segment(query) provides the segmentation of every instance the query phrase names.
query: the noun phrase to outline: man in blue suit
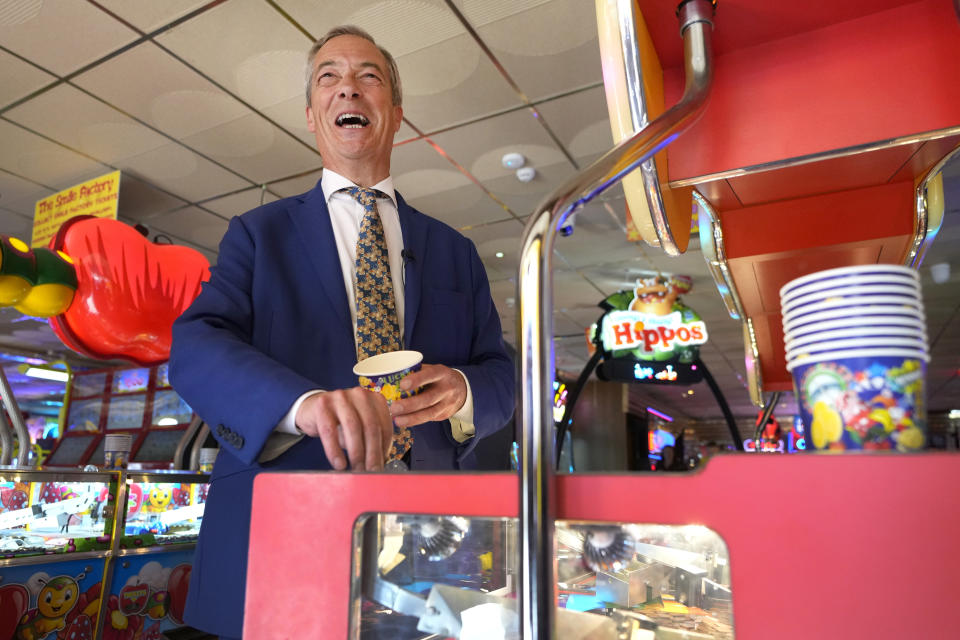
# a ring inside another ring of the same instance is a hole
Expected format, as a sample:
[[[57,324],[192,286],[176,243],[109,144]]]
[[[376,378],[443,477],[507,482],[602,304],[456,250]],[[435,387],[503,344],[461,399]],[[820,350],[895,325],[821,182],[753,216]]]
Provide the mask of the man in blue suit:
[[[176,389],[211,428],[222,449],[213,472],[192,574],[186,613],[187,623],[225,638],[241,636],[252,486],[255,475],[266,470],[381,470],[392,446],[394,427],[410,429],[413,439],[405,461],[414,470],[473,469],[475,443],[504,425],[514,409],[514,368],[503,346],[501,328],[482,263],[472,243],[450,227],[411,208],[393,188],[389,165],[393,139],[402,119],[400,84],[394,59],[364,32],[354,27],[340,27],[320,39],[309,53],[306,117],[324,163],[323,177],[311,192],[262,206],[232,220],[220,246],[218,262],[198,298],[174,325],[169,375]],[[423,368],[406,379],[408,387],[423,386],[421,394],[387,405],[382,396],[360,389],[351,368],[357,361],[357,243],[365,210],[349,189],[373,188],[387,251],[401,346],[423,353]],[[304,513],[304,524],[322,530],[322,514]]]

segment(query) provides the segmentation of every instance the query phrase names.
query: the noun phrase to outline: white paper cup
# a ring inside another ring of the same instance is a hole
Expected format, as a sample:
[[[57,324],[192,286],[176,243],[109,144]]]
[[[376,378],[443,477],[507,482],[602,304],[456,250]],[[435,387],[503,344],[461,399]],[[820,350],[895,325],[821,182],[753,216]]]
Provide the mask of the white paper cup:
[[[875,296],[865,296],[854,299],[837,298],[825,300],[795,308],[781,314],[785,322],[806,315],[820,311],[841,308],[848,308],[852,306],[868,306],[885,305],[902,306],[922,311],[923,307],[922,303],[919,299],[907,297],[879,295]]]
[[[912,318],[925,323],[925,317],[922,310],[912,306],[904,305],[875,305],[871,306],[857,306],[838,309],[830,309],[802,315],[783,322],[784,333],[794,333],[798,328],[813,323],[844,318],[851,318],[858,319],[862,325],[884,322],[886,318],[895,318],[899,317]]]
[[[837,279],[849,276],[863,276],[877,274],[892,274],[910,277],[919,282],[919,276],[915,269],[899,265],[881,264],[873,264],[871,265],[857,265],[820,271],[799,277],[786,283],[780,290],[781,299],[789,292],[796,288],[817,282]]]
[[[927,340],[927,335],[925,331],[916,327],[904,326],[857,326],[810,333],[790,340],[785,340],[785,349],[789,351],[801,346],[826,341],[841,339],[853,339],[870,336],[883,337],[909,337]]]
[[[358,376],[359,385],[364,388],[382,394],[388,403],[417,394],[420,389],[407,392],[399,390],[399,384],[401,380],[412,372],[421,370],[422,354],[416,351],[405,350],[385,353],[370,357],[356,364],[353,368],[354,374]]]
[[[199,471],[205,473],[212,473],[216,459],[219,453],[219,448],[206,447],[200,449],[199,456]]]
[[[920,284],[917,278],[913,277],[893,274],[876,274],[872,275],[851,275],[812,283],[792,289],[784,293],[781,298],[782,304],[801,296],[812,294],[820,291],[842,287],[853,286],[870,286],[883,285],[906,286],[920,290]]]
[[[898,338],[888,337],[883,338],[874,336],[865,338],[824,341],[800,346],[786,352],[787,363],[823,352],[856,349],[871,349],[902,348],[921,351],[930,354],[925,340],[921,338],[912,338],[902,337]]]
[[[852,317],[846,316],[800,325],[794,329],[785,333],[785,340],[791,340],[812,334],[831,330],[851,328],[864,328],[869,327],[873,329],[898,328],[912,329],[926,333],[924,320],[913,316],[897,315],[874,315],[865,317]]]
[[[850,304],[858,304],[862,298],[876,296],[894,296],[898,298],[905,298],[922,302],[921,291],[917,288],[906,287],[897,285],[870,285],[868,286],[854,286],[825,289],[821,291],[801,296],[788,301],[781,301],[781,309],[783,313],[788,313],[801,307],[817,303],[836,299],[845,300]]]
[[[128,465],[130,453],[132,446],[132,434],[128,433],[120,433],[116,434],[106,434],[104,437],[104,469],[126,469]]]

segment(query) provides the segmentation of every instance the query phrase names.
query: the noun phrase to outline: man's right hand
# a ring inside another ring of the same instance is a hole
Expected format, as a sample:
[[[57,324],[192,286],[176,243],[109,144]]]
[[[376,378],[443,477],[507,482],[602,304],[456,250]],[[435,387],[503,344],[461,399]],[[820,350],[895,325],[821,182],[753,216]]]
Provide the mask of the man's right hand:
[[[296,426],[307,436],[320,438],[329,461],[335,470],[346,470],[344,448],[352,470],[378,471],[383,469],[384,463],[392,445],[393,425],[386,401],[382,395],[368,391],[359,386],[348,389],[322,392],[308,397],[300,406],[295,417]]]

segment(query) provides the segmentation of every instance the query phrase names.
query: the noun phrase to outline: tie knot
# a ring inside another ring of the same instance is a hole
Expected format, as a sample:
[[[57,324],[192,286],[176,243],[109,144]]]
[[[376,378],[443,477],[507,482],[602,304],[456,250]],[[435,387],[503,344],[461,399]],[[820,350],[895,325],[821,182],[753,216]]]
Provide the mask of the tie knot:
[[[383,195],[380,191],[368,188],[355,186],[342,189],[361,204],[368,211],[375,207],[377,197]]]

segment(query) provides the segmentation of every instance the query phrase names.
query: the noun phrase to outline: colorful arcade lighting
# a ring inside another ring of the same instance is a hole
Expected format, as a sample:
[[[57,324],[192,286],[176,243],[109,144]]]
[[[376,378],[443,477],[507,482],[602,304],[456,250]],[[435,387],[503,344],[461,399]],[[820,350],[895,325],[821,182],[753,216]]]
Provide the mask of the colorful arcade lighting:
[[[672,422],[673,418],[651,407],[647,407],[646,409],[648,413],[658,417],[668,422]]]
[[[29,365],[25,364],[18,367],[18,371],[26,376],[43,379],[61,382],[67,382],[71,374],[67,371],[38,365]]]

